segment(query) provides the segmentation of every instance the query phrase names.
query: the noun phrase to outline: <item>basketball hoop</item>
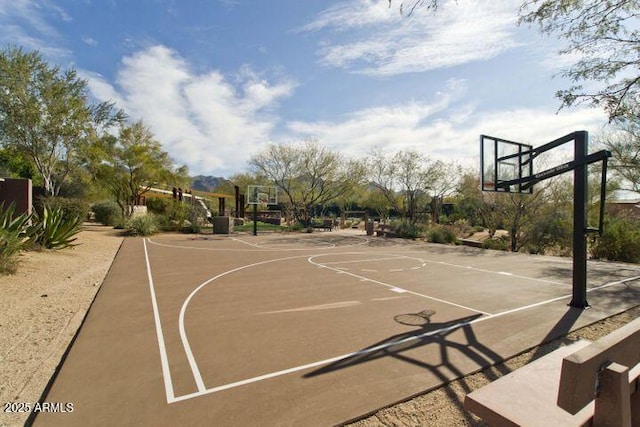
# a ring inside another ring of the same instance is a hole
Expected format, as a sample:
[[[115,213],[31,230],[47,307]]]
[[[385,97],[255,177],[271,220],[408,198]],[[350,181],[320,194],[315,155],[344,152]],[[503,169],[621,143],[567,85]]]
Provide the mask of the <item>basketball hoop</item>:
[[[256,236],[257,232],[258,206],[264,209],[269,205],[278,205],[278,192],[276,186],[252,185],[247,186],[247,192],[248,198],[247,202],[249,205],[253,205],[253,235]]]

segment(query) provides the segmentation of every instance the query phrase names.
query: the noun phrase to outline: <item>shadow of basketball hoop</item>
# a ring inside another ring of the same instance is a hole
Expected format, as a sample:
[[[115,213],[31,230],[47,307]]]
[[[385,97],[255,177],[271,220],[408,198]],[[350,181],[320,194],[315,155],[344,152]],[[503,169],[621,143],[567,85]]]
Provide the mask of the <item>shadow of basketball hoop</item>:
[[[402,314],[394,316],[394,320],[398,323],[409,326],[423,326],[431,323],[431,317],[437,313],[433,310],[426,309],[417,313],[412,313]]]

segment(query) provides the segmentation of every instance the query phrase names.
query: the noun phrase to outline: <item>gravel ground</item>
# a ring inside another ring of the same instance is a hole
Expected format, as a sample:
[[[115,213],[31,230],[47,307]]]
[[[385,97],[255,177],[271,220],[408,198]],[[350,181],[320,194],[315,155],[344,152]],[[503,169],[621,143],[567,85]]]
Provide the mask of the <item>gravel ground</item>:
[[[28,252],[21,255],[18,270],[14,275],[0,276],[0,399],[3,406],[8,402],[34,403],[38,401],[84,317],[109,268],[122,241],[122,237],[110,227],[86,224],[78,239],[79,246],[59,251]],[[595,340],[640,316],[640,306],[626,312],[575,331],[564,338],[530,350],[493,367],[453,382],[409,400],[381,410],[352,424],[359,427],[386,426],[449,426],[482,425],[480,421],[463,409],[464,395],[513,370],[553,350],[563,343],[578,339]],[[9,414],[2,412],[0,416],[0,426],[22,426],[29,414]]]
[[[76,242],[79,246],[57,251],[25,252],[20,255],[16,274],[0,276],[0,401],[4,409],[7,402],[33,403],[37,402],[81,323],[113,260],[122,240],[118,233],[111,228],[97,225],[85,225]],[[0,415],[0,426],[22,425],[29,414],[8,414],[3,411]]]

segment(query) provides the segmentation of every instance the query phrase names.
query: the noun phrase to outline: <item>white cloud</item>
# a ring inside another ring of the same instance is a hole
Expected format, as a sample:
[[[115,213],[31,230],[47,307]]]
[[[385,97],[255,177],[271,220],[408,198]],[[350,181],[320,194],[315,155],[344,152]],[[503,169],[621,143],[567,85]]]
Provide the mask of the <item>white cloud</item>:
[[[81,40],[86,44],[90,46],[96,46],[98,45],[98,41],[90,37],[82,37],[82,39]]]
[[[370,25],[386,23],[399,22],[403,19],[399,14],[389,8],[388,4],[383,1],[371,0],[355,0],[350,2],[342,2],[320,13],[317,19],[310,23],[300,28],[301,31],[315,31],[329,27],[334,29],[345,30],[364,27]]]
[[[410,72],[419,72],[489,59],[520,45],[515,36],[518,0],[504,0],[485,2],[478,0],[444,0],[436,13],[416,13],[410,17],[401,17],[396,10],[387,8],[387,3],[377,0],[354,0],[354,1],[327,9],[314,21],[301,28],[306,31],[329,28],[340,32],[341,39],[348,38],[348,42],[338,43],[324,41],[319,50],[322,65],[349,68],[361,73],[372,75],[393,75]]]
[[[239,74],[238,88],[232,84],[217,69],[201,75],[196,73],[184,59],[167,47],[158,45],[138,52],[123,59],[118,73],[116,86],[109,84],[99,75],[89,74],[89,86],[93,94],[100,99],[112,99],[131,116],[132,120],[143,119],[166,150],[176,162],[188,164],[192,174],[217,174],[228,175],[245,168],[247,160],[260,144],[267,142],[277,119],[268,112],[280,99],[293,93],[295,85],[289,81],[273,84],[248,68]]]
[[[48,21],[52,19],[66,22],[71,21],[71,17],[60,7],[47,0],[0,0],[0,25],[3,29],[0,33],[0,40],[3,44],[16,45],[32,50],[38,50],[47,58],[57,61],[63,61],[71,56],[71,52],[67,49],[59,47],[58,43],[61,38],[60,33]]]
[[[321,143],[338,149],[350,157],[361,158],[369,153],[373,147],[381,147],[392,152],[408,149],[414,149],[440,160],[455,161],[468,166],[477,166],[479,155],[479,135],[486,134],[538,146],[576,130],[585,130],[596,133],[606,121],[606,115],[599,109],[568,109],[556,114],[552,111],[534,108],[519,108],[489,111],[477,109],[469,102],[459,105],[465,91],[463,81],[450,81],[447,91],[441,93],[434,102],[411,102],[400,105],[364,109],[347,115],[344,119],[331,122],[289,122],[288,127],[292,138],[316,137]]]

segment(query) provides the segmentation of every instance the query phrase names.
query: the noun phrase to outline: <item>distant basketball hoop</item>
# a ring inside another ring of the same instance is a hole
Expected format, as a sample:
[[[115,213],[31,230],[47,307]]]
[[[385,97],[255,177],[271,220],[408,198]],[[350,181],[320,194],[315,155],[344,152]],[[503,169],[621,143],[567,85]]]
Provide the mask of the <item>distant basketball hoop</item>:
[[[249,205],[253,205],[253,235],[257,237],[257,231],[258,205],[265,206],[278,204],[278,192],[276,186],[252,185],[248,185],[247,190],[247,202]]]
[[[248,185],[247,190],[247,195],[248,199],[247,203],[251,205],[278,205],[278,192],[276,186]]]

